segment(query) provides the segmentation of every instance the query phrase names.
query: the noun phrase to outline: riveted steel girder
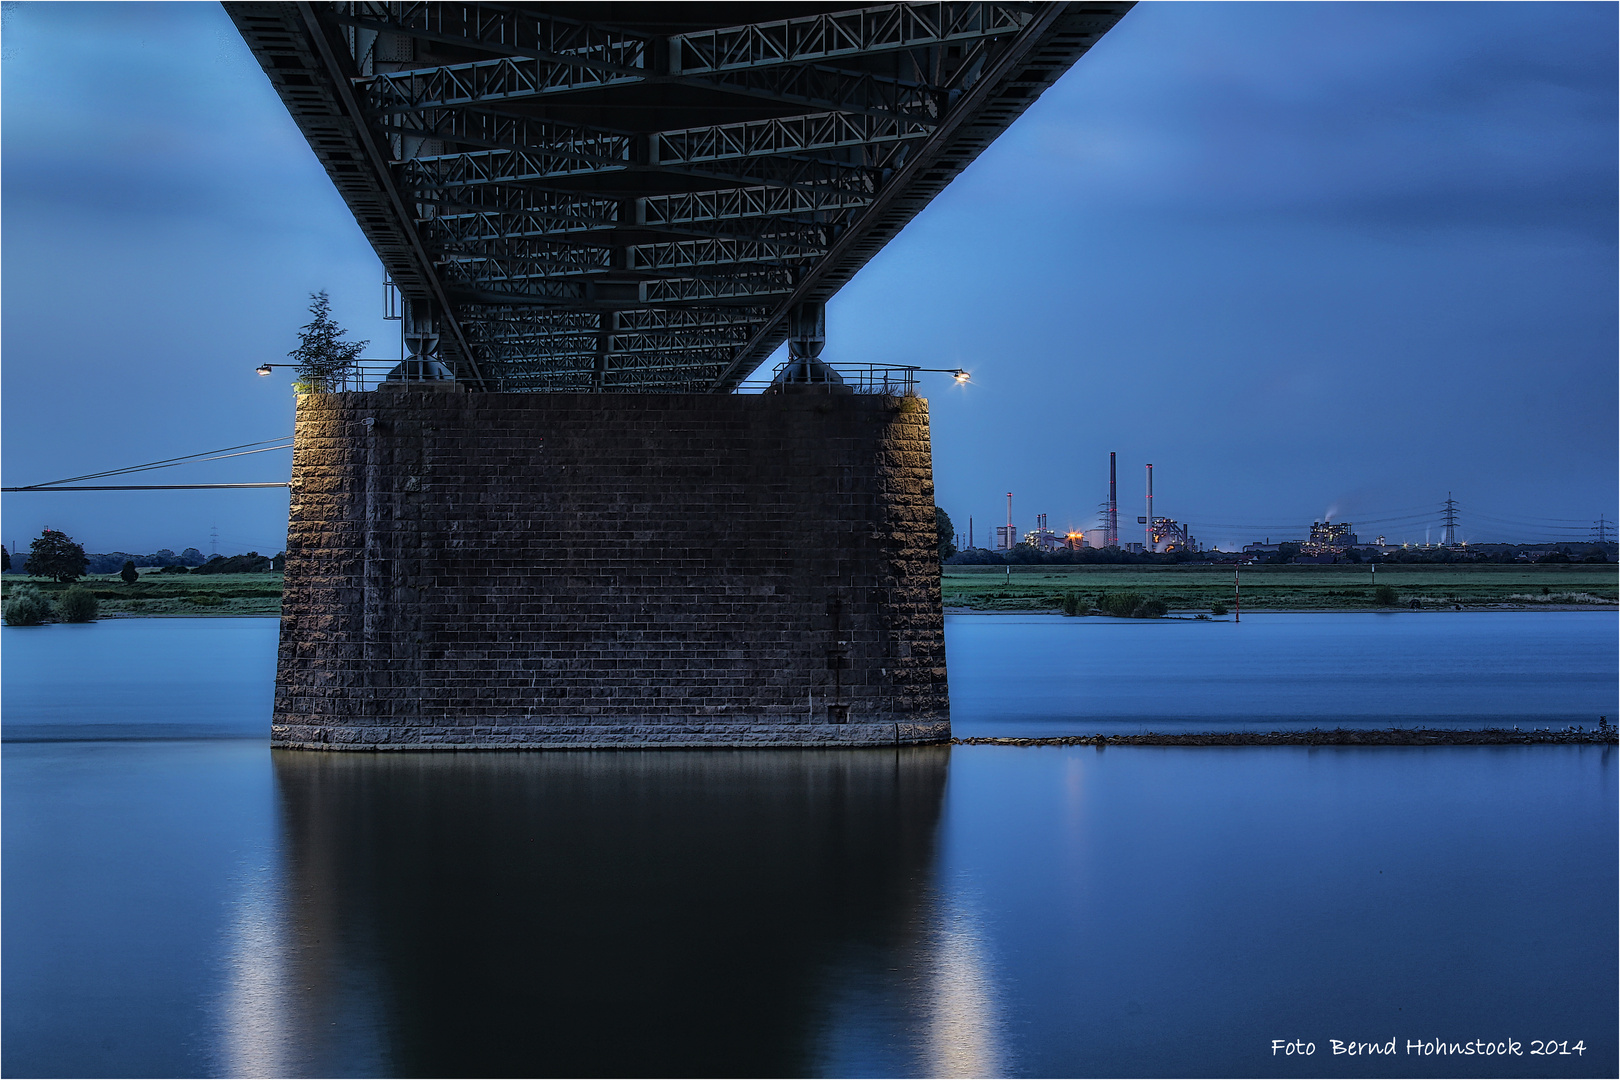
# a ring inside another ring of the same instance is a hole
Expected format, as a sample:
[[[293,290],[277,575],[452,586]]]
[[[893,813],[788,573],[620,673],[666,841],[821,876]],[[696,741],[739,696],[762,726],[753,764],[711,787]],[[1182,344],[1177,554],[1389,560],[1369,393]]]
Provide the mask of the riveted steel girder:
[[[441,356],[460,378],[480,388],[522,390],[731,391],[786,338],[788,312],[797,305],[823,303],[1129,9],[1129,2],[1061,3],[932,2],[848,6],[820,3],[411,3],[347,0],[323,3],[225,3],[225,7],[409,302],[439,318]]]

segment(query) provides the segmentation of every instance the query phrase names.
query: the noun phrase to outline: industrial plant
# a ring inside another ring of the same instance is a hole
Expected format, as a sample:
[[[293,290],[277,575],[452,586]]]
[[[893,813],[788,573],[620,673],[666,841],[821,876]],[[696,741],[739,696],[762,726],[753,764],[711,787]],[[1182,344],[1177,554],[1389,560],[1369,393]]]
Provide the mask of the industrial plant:
[[[1243,545],[1240,551],[1204,547],[1192,533],[1192,524],[1155,512],[1154,463],[1144,464],[1143,512],[1134,517],[1140,533],[1121,537],[1117,454],[1109,452],[1108,499],[1097,506],[1095,527],[1057,529],[1050,526],[1048,512],[1035,513],[1035,527],[1021,532],[1014,520],[1014,492],[1006,492],[1005,523],[994,526],[994,547],[978,548],[971,516],[967,534],[957,537],[957,546],[965,550],[952,561],[1107,561],[1133,556],[1169,555],[1179,560],[1195,556],[1221,561],[1322,563],[1359,562],[1374,559],[1489,559],[1528,560],[1571,554],[1556,547],[1471,543],[1458,539],[1460,505],[1450,492],[1433,515],[1419,514],[1373,520],[1373,524],[1405,530],[1425,521],[1438,528],[1440,542],[1390,543],[1384,534],[1363,541],[1352,522],[1331,520],[1333,508],[1323,520],[1311,521],[1305,539],[1284,538],[1275,542],[1271,537]],[[1600,516],[1590,533],[1593,550],[1607,552],[1612,548],[1613,523]],[[1568,537],[1563,546],[1587,544],[1585,538]],[[1077,559],[1081,552],[1095,553]]]
[[[1049,527],[1047,513],[1037,513],[1033,530],[1020,534],[1013,519],[1013,492],[1007,492],[1006,524],[995,526],[995,552],[1008,553],[1020,545],[1040,552],[1073,551],[1114,548],[1133,553],[1195,552],[1201,550],[1187,526],[1170,517],[1154,515],[1153,464],[1145,465],[1145,513],[1136,517],[1137,524],[1143,527],[1142,540],[1120,543],[1117,471],[1117,455],[1112,451],[1109,456],[1109,499],[1100,508],[1101,526],[1093,529],[1059,532]],[[972,518],[964,547],[974,548]]]

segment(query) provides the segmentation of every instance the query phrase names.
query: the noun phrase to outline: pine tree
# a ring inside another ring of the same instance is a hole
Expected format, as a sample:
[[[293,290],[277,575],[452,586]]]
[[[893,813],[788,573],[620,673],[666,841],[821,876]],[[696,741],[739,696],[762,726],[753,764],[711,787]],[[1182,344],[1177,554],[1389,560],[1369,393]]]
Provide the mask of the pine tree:
[[[328,294],[324,290],[311,294],[310,312],[313,320],[300,329],[300,345],[288,354],[297,364],[297,377],[302,388],[314,392],[327,392],[335,388],[354,367],[359,355],[370,341],[348,342],[342,340],[345,331],[330,317]]]

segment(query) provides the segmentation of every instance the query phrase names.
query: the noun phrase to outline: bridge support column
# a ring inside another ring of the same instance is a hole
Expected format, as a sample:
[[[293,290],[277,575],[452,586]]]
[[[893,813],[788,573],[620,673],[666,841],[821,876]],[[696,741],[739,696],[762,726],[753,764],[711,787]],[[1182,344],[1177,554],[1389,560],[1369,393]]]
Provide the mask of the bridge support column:
[[[612,746],[893,745],[950,738],[927,407],[922,399],[856,395],[720,395],[474,394],[394,391],[304,396],[300,401],[272,739],[278,746],[322,749],[538,748]]]

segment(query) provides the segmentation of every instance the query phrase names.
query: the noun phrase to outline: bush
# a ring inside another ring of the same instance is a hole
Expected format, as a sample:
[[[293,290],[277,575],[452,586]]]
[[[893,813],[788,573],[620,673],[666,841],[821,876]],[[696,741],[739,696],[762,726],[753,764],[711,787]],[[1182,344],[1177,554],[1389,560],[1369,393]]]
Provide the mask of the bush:
[[[89,590],[79,586],[72,586],[62,593],[57,602],[57,613],[63,621],[79,623],[92,621],[96,618],[99,608],[99,603]]]
[[[1378,585],[1374,591],[1375,603],[1381,606],[1394,606],[1398,599],[1396,591],[1391,585]]]
[[[134,564],[133,560],[126,560],[123,565],[120,574],[121,580],[127,585],[134,585],[139,579],[139,574]]]
[[[24,585],[13,590],[11,595],[5,602],[3,610],[3,618],[6,625],[27,626],[39,625],[47,620],[51,613],[51,606],[48,600],[36,587]]]
[[[1142,594],[1132,591],[1117,593],[1102,593],[1099,597],[1097,606],[1106,613],[1118,617],[1130,617],[1146,598]]]
[[[1072,591],[1065,594],[1062,600],[1062,611],[1065,616],[1078,616],[1082,613],[1081,601],[1078,593]]]
[[[186,598],[188,602],[194,605],[205,606],[220,606],[226,603],[225,599],[216,594],[200,593]]]
[[[1219,602],[1211,603],[1210,610],[1211,614],[1218,617],[1228,614],[1228,607],[1223,603]]]
[[[252,573],[261,573],[271,571],[274,561],[255,552],[250,552],[245,555],[227,557],[215,555],[205,563],[194,568],[190,572],[194,574]]]
[[[1131,613],[1132,618],[1156,618],[1163,617],[1168,611],[1167,603],[1155,598],[1148,598],[1141,601]]]

